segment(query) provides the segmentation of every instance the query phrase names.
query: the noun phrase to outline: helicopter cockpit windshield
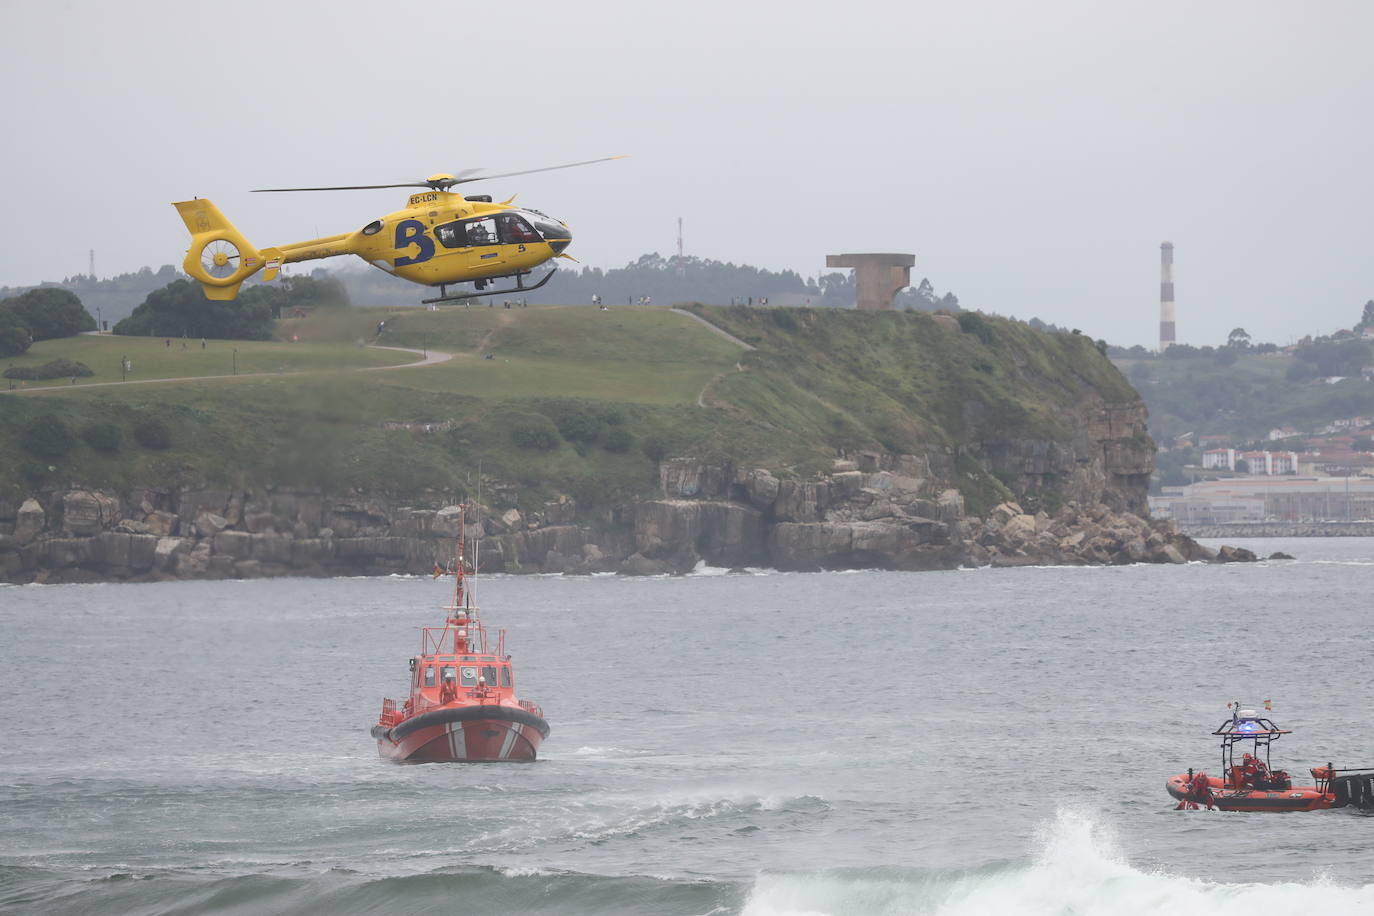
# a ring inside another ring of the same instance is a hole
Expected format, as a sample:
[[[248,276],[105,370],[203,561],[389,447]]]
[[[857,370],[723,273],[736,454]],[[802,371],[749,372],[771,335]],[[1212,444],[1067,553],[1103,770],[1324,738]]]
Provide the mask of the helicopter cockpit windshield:
[[[557,253],[561,253],[568,245],[572,238],[570,230],[565,223],[540,211],[527,208],[523,213],[534,225],[544,239],[550,243],[550,247]]]

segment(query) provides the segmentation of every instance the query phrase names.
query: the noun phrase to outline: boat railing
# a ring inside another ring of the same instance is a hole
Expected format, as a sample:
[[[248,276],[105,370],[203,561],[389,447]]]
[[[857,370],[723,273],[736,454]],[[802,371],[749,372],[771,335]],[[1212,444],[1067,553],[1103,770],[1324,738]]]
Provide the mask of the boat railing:
[[[396,701],[387,697],[383,702],[381,713],[379,717],[379,724],[383,727],[392,727],[403,721],[403,717],[397,706]]]
[[[475,654],[489,654],[486,630],[479,620],[472,618],[461,626],[422,627],[421,655],[450,655],[459,654],[459,645],[457,641],[459,634],[468,642],[463,652]]]
[[[542,719],[544,717],[542,708],[537,704],[527,700],[519,700],[519,706],[523,709]]]

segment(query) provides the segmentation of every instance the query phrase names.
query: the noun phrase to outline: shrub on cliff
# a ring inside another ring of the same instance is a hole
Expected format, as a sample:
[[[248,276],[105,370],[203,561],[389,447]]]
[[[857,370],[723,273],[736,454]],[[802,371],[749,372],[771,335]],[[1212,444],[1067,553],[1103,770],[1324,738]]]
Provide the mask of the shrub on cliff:
[[[667,456],[668,448],[666,441],[661,437],[656,435],[652,435],[645,438],[641,444],[641,451],[651,460],[655,462],[660,462]]]
[[[957,318],[961,331],[975,336],[984,343],[990,345],[994,343],[994,335],[991,327],[981,314],[975,311],[964,311],[959,314]]]
[[[608,451],[616,453],[626,453],[632,448],[634,441],[632,434],[622,426],[615,426],[608,430],[603,437],[603,447]]]
[[[122,442],[122,433],[118,426],[110,423],[97,423],[86,427],[81,432],[81,438],[92,448],[97,451],[109,454],[118,452]]]
[[[157,419],[147,419],[136,424],[133,430],[135,440],[141,445],[147,448],[161,450],[169,448],[172,444],[170,431],[164,422]]]
[[[589,409],[573,406],[565,406],[558,411],[554,419],[559,433],[568,441],[588,443],[594,442],[603,434],[603,420]]]
[[[509,428],[512,441],[521,448],[545,451],[556,449],[561,440],[558,430],[551,420],[541,414],[514,414],[510,421]]]
[[[21,444],[28,451],[37,457],[50,460],[60,458],[67,454],[75,444],[75,439],[65,423],[55,415],[47,414],[35,418],[25,425],[21,434]]]

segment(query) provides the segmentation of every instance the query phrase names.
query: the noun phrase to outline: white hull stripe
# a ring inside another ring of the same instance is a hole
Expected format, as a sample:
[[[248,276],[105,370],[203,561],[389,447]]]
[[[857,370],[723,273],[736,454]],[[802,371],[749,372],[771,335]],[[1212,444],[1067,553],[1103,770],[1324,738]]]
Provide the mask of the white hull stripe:
[[[446,723],[449,734],[450,751],[455,759],[463,759],[467,756],[466,750],[465,734],[462,721]]]
[[[521,723],[511,723],[508,729],[499,754],[499,759],[508,759],[512,748],[523,727]]]

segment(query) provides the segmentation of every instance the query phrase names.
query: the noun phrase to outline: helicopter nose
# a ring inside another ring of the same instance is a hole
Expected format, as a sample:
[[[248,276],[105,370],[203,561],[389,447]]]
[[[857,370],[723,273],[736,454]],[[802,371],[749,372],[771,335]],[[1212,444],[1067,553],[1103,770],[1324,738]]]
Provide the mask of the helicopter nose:
[[[568,247],[572,240],[572,236],[568,227],[559,221],[550,218],[536,221],[536,227],[555,254],[560,254]]]

